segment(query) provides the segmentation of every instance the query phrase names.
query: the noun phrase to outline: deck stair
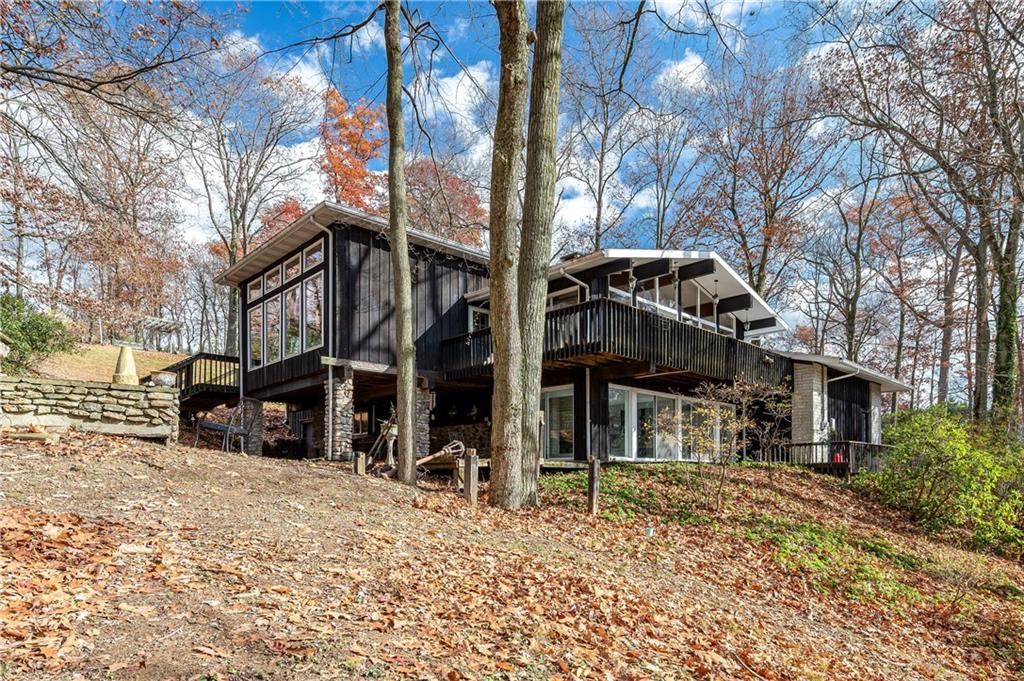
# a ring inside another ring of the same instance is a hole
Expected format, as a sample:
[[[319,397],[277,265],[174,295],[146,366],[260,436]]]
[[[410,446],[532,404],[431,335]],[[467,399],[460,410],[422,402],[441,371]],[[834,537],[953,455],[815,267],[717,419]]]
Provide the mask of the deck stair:
[[[176,375],[175,385],[179,391],[180,410],[184,414],[192,414],[208,410],[221,405],[235,406],[239,399],[239,357],[200,352],[163,369]]]

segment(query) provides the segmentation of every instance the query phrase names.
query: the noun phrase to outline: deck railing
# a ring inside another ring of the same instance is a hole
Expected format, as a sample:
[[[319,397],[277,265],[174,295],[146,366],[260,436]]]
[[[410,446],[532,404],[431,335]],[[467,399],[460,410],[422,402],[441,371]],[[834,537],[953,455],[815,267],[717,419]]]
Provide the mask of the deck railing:
[[[644,361],[719,380],[731,380],[741,375],[750,380],[763,380],[777,385],[791,376],[792,367],[789,359],[755,345],[646,310],[605,298],[596,298],[579,304],[551,310],[546,313],[543,352],[544,361],[568,360],[588,355],[604,354]],[[464,378],[488,374],[493,364],[493,341],[490,327],[444,340],[441,349],[443,370],[450,378]]]
[[[769,458],[773,461],[791,464],[824,468],[852,475],[865,470],[875,472],[880,470],[884,459],[885,453],[891,446],[875,443],[845,440],[808,443],[794,443],[773,449],[770,454],[762,453],[760,459]]]
[[[179,398],[183,400],[196,393],[205,392],[237,393],[239,384],[239,362],[238,357],[201,352],[189,357],[163,370],[176,373],[176,386],[180,392]]]

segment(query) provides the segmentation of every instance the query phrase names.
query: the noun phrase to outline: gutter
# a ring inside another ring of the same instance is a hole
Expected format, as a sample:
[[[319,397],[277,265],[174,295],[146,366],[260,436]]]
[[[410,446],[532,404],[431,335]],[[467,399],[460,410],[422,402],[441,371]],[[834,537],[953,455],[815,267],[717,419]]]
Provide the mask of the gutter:
[[[559,274],[570,281],[575,283],[585,290],[586,300],[590,300],[590,289],[589,285],[567,272],[565,267],[561,267],[559,270]]]

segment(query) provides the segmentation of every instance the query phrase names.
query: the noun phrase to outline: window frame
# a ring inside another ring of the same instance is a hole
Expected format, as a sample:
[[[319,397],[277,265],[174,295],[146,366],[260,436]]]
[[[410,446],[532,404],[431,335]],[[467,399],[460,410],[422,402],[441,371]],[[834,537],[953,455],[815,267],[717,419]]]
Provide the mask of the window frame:
[[[263,300],[262,304],[263,310],[263,347],[264,345],[263,357],[264,361],[263,366],[267,366],[274,364],[283,360],[283,292],[279,292]],[[271,308],[273,303],[276,303],[278,319],[277,346],[278,353],[277,358],[271,361],[268,356],[268,351],[270,347],[269,328],[269,317],[266,311]]]
[[[246,286],[247,303],[251,303],[262,298],[265,292],[263,280],[263,276],[261,275],[250,281]],[[253,293],[254,287],[258,287],[258,292],[254,295]]]
[[[282,287],[283,281],[282,267],[280,263],[264,272],[262,276],[263,282],[263,295],[266,295],[273,291]],[[277,275],[277,283],[272,286],[270,285],[269,278],[276,273]]]
[[[326,259],[326,251],[324,241],[325,240],[321,238],[302,249],[301,256],[302,259],[301,266],[301,272],[307,272],[323,264]],[[309,252],[317,248],[320,253],[320,261],[312,264],[308,263]]]
[[[673,394],[655,390],[640,388],[609,382],[608,388],[626,392],[626,419],[624,439],[624,451],[622,456],[613,456],[609,450],[609,460],[637,462],[695,461],[703,460],[694,454],[692,443],[686,444],[682,442],[681,422],[676,435],[675,455],[671,458],[662,458],[658,456],[659,446],[659,438],[655,437],[654,448],[655,456],[651,458],[637,458],[638,436],[638,427],[636,409],[638,393],[655,396],[655,413],[657,414],[657,397],[668,398],[674,400],[674,412],[677,423],[680,419],[683,403],[691,405],[691,419],[693,407],[701,405],[703,401],[690,396]],[[716,452],[721,449],[721,426],[720,417],[717,417],[714,425]],[[720,408],[726,408],[732,405],[714,403]]]
[[[303,255],[301,251],[288,258],[283,261],[280,266],[282,269],[282,286],[283,286],[297,279],[302,279],[303,270]],[[290,276],[288,275],[289,265],[294,262],[298,268],[296,273]]]
[[[282,360],[292,358],[303,354],[304,318],[303,288],[301,279],[293,285],[282,290]],[[299,301],[298,310],[298,320],[299,324],[298,337],[298,348],[294,353],[288,354],[287,331],[288,326],[287,319],[287,295],[293,291],[297,291]]]
[[[353,413],[353,419],[352,436],[357,437],[363,437],[371,434],[371,413],[369,408],[365,409],[355,410]],[[365,424],[356,418],[361,414],[365,414]],[[359,427],[356,426],[360,423]]]
[[[265,357],[265,320],[263,312],[263,303],[258,303],[247,308],[247,340],[246,346],[247,360],[248,371],[256,370],[266,366]],[[259,313],[259,329],[260,337],[259,341],[260,365],[254,365],[252,348],[253,312]]]
[[[326,293],[324,287],[325,276],[322,270],[312,275],[303,278],[300,283],[302,288],[301,299],[301,352],[306,352],[324,347],[325,335],[325,305]],[[320,342],[316,345],[312,346],[307,344],[307,337],[308,325],[307,312],[308,310],[306,296],[308,284],[318,279],[320,283]]]
[[[489,309],[478,305],[469,305],[468,323],[467,333],[475,333],[484,329],[490,328],[490,316],[491,314]],[[486,316],[488,325],[475,330],[473,326],[474,315],[476,314],[481,314]]]
[[[545,434],[542,445],[542,458],[546,460],[567,461],[574,459],[577,433],[575,431],[575,393],[573,383],[555,386],[543,387],[541,391],[541,407],[545,417],[544,430]],[[547,429],[550,398],[552,396],[561,397],[570,397],[572,401],[573,416],[572,441],[573,451],[566,455],[552,457],[549,449],[550,437]]]

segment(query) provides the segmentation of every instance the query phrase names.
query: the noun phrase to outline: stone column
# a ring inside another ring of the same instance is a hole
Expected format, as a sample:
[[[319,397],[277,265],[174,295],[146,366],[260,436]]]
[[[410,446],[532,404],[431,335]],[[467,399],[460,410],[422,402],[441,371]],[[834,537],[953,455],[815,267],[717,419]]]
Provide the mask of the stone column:
[[[427,388],[417,386],[416,391],[415,436],[415,441],[416,457],[420,458],[430,454],[430,417],[431,391]]]
[[[255,455],[262,455],[264,434],[265,430],[264,421],[263,405],[261,401],[249,398],[242,400],[241,409],[242,424],[253,423],[245,440],[245,453]]]
[[[348,460],[353,452],[352,435],[354,395],[354,380],[350,372],[341,376],[335,376],[333,380],[333,387],[325,380],[324,452],[327,460]],[[329,446],[331,427],[333,421],[333,440]]]

